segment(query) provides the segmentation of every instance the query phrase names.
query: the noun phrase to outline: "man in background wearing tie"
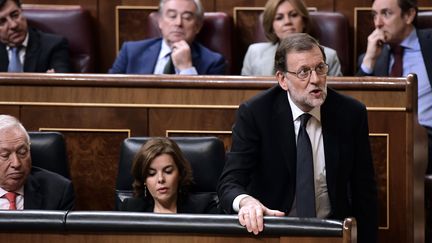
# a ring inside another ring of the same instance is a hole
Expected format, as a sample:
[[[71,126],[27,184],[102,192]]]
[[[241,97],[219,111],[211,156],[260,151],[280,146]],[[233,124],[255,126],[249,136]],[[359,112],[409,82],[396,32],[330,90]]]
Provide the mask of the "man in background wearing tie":
[[[122,47],[118,56],[109,72],[110,73],[143,74],[180,74],[193,75],[197,74],[206,75],[204,74],[220,75],[225,74],[226,62],[223,56],[208,49],[195,41],[195,38],[202,26],[204,17],[203,8],[199,0],[161,0],[159,6],[159,18],[158,22],[159,28],[162,34],[162,38],[157,38],[138,41],[125,42]]]
[[[257,234],[263,230],[263,216],[317,217],[342,220],[347,217],[355,217],[358,225],[358,242],[376,242],[378,229],[377,208],[377,193],[368,135],[368,120],[365,106],[352,98],[342,95],[327,87],[326,80],[328,67],[323,49],[314,38],[304,33],[297,33],[283,40],[276,51],[275,62],[277,85],[245,102],[239,107],[235,124],[232,130],[232,146],[227,158],[218,186],[218,193],[222,208],[228,213],[238,213],[240,223],[246,227],[248,231]]]
[[[32,163],[30,153],[30,143],[29,136],[21,123],[14,117],[7,115],[0,115],[0,209],[20,210],[27,209],[52,210],[72,210],[74,203],[74,193],[71,181],[60,175],[37,167],[32,167]]]
[[[68,44],[66,39],[56,35],[45,33],[29,27],[26,19],[23,13],[20,0],[0,0],[0,71],[5,72],[71,72]]]
[[[417,16],[418,9],[416,0],[374,0],[372,7],[372,12],[375,28],[375,30],[369,35],[368,40],[366,53],[361,55],[358,62],[360,65],[357,75],[362,76],[370,75],[377,76],[389,76],[398,77],[405,76],[411,73],[417,74],[418,82],[418,117],[419,123],[427,129],[429,141],[429,163],[428,173],[432,175],[432,91],[431,87],[432,77],[432,29],[416,29],[415,25]]]

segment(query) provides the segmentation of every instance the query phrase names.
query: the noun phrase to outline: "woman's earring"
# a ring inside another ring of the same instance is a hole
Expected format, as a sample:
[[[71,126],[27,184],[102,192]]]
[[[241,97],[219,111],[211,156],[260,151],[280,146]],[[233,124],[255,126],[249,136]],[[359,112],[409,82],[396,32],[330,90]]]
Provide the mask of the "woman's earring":
[[[147,188],[145,184],[144,185],[144,197],[147,197]]]

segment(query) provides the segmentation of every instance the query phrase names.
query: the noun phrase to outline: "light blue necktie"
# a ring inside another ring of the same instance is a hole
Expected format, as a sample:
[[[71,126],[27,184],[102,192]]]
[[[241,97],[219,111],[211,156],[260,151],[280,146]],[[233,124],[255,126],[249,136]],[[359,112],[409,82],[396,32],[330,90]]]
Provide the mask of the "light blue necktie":
[[[20,47],[15,47],[11,48],[11,57],[9,61],[8,72],[22,72],[23,70],[23,68],[19,57]]]

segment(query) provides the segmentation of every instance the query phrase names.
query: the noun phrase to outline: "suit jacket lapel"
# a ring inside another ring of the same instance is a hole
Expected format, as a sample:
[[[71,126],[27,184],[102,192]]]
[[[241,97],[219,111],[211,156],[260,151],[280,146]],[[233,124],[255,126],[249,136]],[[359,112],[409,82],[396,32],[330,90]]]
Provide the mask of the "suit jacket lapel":
[[[201,64],[202,64],[203,60],[201,60],[200,55],[201,57],[200,51],[200,47],[199,49],[198,43],[194,42],[193,42],[191,46],[191,53],[192,63],[194,67],[195,67],[198,73],[198,75],[201,71]]]
[[[130,51],[136,51],[142,53],[138,57],[136,61],[131,62],[131,63],[135,63],[131,70],[136,70],[140,73],[153,73],[158,59],[159,54],[162,44],[162,37],[158,40],[154,41],[154,43],[147,45],[142,46],[138,49],[134,49]],[[127,60],[130,61],[132,60]]]
[[[144,71],[141,73],[153,73],[157,62],[159,53],[161,49],[162,39],[159,40],[144,50],[143,54],[140,56],[141,60],[136,63],[143,66],[140,68]],[[150,57],[152,58],[147,58]]]
[[[390,52],[388,47],[384,46],[382,50],[382,55],[379,56],[376,63],[374,72],[374,76],[389,76],[389,71],[388,73],[389,67]]]
[[[282,159],[286,162],[286,166],[288,170],[290,178],[294,178],[293,175],[295,175],[296,167],[296,147],[294,126],[291,108],[289,104],[287,95],[286,91],[285,91],[278,87],[281,91],[276,99],[275,103],[273,108],[275,112],[274,113],[272,131],[273,136],[275,139],[274,143],[278,150],[278,154],[282,154]]]
[[[423,59],[425,63],[426,69],[431,87],[432,85],[432,44],[431,46],[432,40],[432,31],[417,30],[417,33],[423,58]]]
[[[33,178],[30,173],[25,184],[24,189],[24,209],[43,209],[42,206],[42,195],[40,192],[40,187],[39,183],[35,180]]]
[[[325,102],[321,108],[321,120],[323,136],[324,147],[325,161],[326,173],[327,187],[329,192],[330,202],[332,199],[332,195],[336,195],[336,180],[338,173],[337,173],[340,161],[339,160],[339,148],[340,140],[338,128],[344,125],[337,122],[341,119],[338,119],[334,103],[332,100],[332,95],[333,91],[330,89],[328,89],[328,95]]]
[[[7,72],[8,70],[9,61],[8,58],[8,53],[4,44],[0,44],[0,72]]]
[[[36,69],[37,62],[40,50],[41,50],[40,44],[40,40],[39,35],[35,30],[29,29],[29,38],[28,45],[26,48],[26,52],[25,56],[24,67],[23,68],[24,72],[34,72]]]

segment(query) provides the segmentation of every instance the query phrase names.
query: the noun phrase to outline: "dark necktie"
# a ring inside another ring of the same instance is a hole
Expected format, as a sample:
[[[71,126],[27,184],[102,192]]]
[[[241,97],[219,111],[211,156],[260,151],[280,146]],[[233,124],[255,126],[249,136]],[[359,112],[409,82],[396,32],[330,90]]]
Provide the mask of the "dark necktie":
[[[394,59],[394,61],[393,65],[391,69],[390,76],[393,77],[401,77],[402,75],[402,67],[403,63],[402,61],[403,51],[403,47],[399,45],[395,46],[392,46],[391,51],[393,55]]]
[[[9,210],[16,210],[16,196],[17,196],[15,192],[8,192],[4,195],[4,199],[5,197],[9,202]]]
[[[23,71],[21,62],[19,56],[20,47],[15,47],[11,48],[11,57],[9,61],[8,72],[21,72]]]
[[[313,157],[312,152],[312,148],[311,144],[306,128],[307,123],[311,116],[310,114],[305,113],[299,117],[301,122],[298,134],[297,143],[297,159],[296,182],[296,199],[297,217],[316,217],[315,206],[314,174]]]
[[[164,74],[175,74],[176,72],[175,73],[175,69],[171,56],[171,54],[169,54],[169,59],[164,68],[163,73]]]

